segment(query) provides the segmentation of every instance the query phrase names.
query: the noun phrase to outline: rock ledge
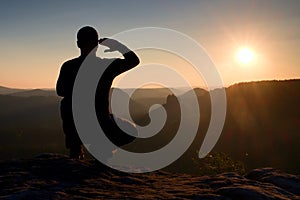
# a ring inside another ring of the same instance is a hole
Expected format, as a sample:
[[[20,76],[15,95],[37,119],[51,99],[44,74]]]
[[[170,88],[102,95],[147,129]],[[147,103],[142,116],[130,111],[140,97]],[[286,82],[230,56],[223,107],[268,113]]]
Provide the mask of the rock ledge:
[[[183,174],[177,174],[160,171],[142,174],[129,174],[116,171],[106,167],[95,161],[80,161],[69,159],[67,156],[55,154],[42,154],[34,158],[28,159],[0,161],[0,199],[99,199],[172,199],[176,198],[181,199],[210,199],[214,200],[257,199],[300,199],[300,176],[288,174],[272,168],[255,169],[245,176],[241,176],[235,173],[225,173],[214,176],[195,176]]]

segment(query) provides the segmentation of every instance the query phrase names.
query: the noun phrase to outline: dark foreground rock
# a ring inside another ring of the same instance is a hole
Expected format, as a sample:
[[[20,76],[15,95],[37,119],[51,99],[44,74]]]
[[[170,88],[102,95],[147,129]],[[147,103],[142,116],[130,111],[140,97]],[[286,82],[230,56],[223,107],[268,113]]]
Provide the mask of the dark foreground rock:
[[[241,176],[234,173],[225,173],[214,176],[195,176],[183,174],[177,174],[160,171],[142,174],[129,174],[116,171],[106,167],[95,161],[80,161],[69,159],[64,155],[44,154],[32,159],[4,161],[0,161],[0,199],[177,199],[209,199],[216,200],[247,199],[300,199],[300,177],[284,173],[280,171],[270,168],[257,169],[252,171],[245,176]]]

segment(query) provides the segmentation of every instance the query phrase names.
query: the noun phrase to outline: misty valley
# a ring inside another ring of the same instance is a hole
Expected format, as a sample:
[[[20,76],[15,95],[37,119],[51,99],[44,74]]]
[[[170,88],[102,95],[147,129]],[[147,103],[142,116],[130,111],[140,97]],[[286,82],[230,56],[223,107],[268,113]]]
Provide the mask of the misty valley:
[[[300,98],[300,80],[288,80],[284,81],[266,81],[242,83],[236,84],[226,88],[227,104],[227,110],[225,124],[221,136],[213,150],[205,159],[198,159],[198,152],[209,125],[211,114],[211,105],[209,92],[203,89],[197,88],[192,91],[186,91],[182,88],[178,88],[181,95],[186,95],[191,92],[195,92],[199,103],[200,115],[198,132],[192,144],[180,158],[164,169],[168,171],[181,172],[193,174],[218,173],[225,171],[235,171],[241,174],[252,169],[262,167],[272,167],[292,173],[300,173],[300,151],[299,147],[300,137],[300,112],[299,108]],[[6,159],[30,157],[47,152],[66,154],[67,152],[64,146],[64,136],[61,126],[59,109],[60,99],[53,90],[22,90],[0,87],[0,156],[2,160]],[[167,117],[164,127],[155,135],[147,139],[138,138],[132,143],[121,148],[135,152],[148,152],[159,149],[169,143],[176,134],[181,118],[179,101],[170,89],[160,88],[141,88],[134,91],[132,96],[128,97],[128,89],[112,88],[118,98],[120,110],[124,99],[129,99],[129,110],[132,118],[137,125],[144,126],[150,123],[149,110],[153,104],[161,104],[165,109]],[[187,108],[192,113],[195,105],[190,104]],[[126,114],[119,113],[121,118]],[[210,92],[220,92],[216,89]]]

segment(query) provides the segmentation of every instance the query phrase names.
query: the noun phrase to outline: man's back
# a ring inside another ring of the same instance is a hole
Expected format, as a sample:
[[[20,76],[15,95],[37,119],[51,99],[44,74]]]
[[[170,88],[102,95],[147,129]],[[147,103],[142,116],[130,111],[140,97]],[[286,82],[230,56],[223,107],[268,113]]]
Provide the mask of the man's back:
[[[57,94],[65,98],[72,98],[72,95],[74,83],[79,69],[84,59],[81,55],[80,57],[67,61],[62,65],[56,87]]]

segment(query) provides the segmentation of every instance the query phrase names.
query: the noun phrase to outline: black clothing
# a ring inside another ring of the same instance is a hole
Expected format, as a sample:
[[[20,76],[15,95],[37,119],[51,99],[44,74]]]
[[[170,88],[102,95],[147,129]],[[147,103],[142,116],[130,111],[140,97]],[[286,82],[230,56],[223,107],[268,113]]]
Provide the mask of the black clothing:
[[[130,51],[124,55],[124,59],[113,59],[111,63],[104,72],[98,83],[96,92],[95,97],[95,101],[96,113],[100,124],[103,130],[106,135],[115,145],[120,146],[126,144],[133,141],[136,138],[125,133],[118,127],[109,111],[109,95],[111,86],[113,81],[115,77],[128,70],[138,65],[139,61],[135,54]],[[63,123],[63,129],[65,134],[66,140],[66,147],[71,149],[73,148],[78,149],[78,145],[79,146],[83,145],[78,135],[74,122],[72,111],[72,95],[74,83],[78,72],[81,65],[85,58],[84,55],[66,62],[62,65],[59,77],[57,82],[56,89],[58,95],[63,97],[60,107],[61,112],[61,116]],[[103,60],[95,56],[96,61],[99,65],[103,64]]]

